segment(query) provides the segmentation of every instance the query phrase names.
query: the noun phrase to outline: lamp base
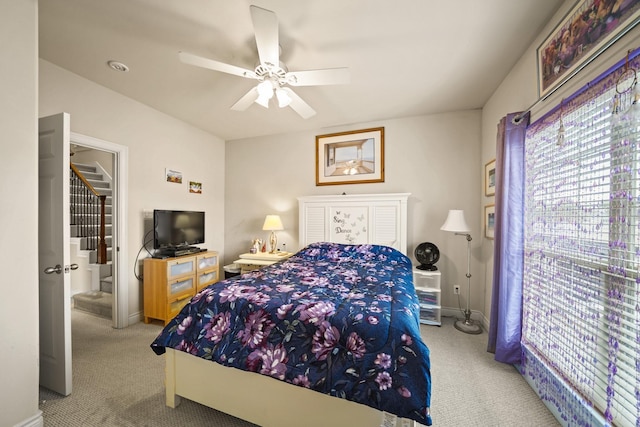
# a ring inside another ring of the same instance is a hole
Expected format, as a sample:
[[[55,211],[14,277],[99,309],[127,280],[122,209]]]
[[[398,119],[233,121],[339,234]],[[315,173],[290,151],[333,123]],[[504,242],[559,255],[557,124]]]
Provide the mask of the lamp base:
[[[272,229],[270,236],[270,254],[274,254],[276,252],[277,246],[277,237],[274,231]]]
[[[469,334],[482,334],[482,329],[479,324],[475,323],[470,317],[470,310],[465,313],[465,320],[458,320],[454,323],[454,327],[460,331]]]

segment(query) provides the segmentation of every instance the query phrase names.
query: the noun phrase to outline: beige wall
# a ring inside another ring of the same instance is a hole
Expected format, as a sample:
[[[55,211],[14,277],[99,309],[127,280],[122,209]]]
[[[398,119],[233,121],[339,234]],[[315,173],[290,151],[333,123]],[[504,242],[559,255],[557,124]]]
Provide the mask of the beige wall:
[[[71,157],[71,161],[74,163],[88,164],[93,165],[97,163],[106,171],[111,178],[113,178],[113,154],[108,152],[103,151],[94,149],[87,150],[83,148]]]
[[[139,250],[142,246],[145,232],[145,212],[151,212],[154,208],[167,209],[201,210],[206,212],[206,234],[204,247],[222,252],[224,243],[224,169],[225,145],[223,140],[210,134],[78,76],[46,61],[40,59],[40,91],[39,114],[43,116],[64,112],[71,114],[71,131],[128,147],[129,162],[128,179],[128,234],[127,238],[129,261],[126,267],[129,277],[129,315],[134,322],[142,309],[142,287],[134,275],[134,263]],[[167,183],[164,178],[165,167],[183,172],[183,184]],[[203,193],[199,195],[187,192],[189,179],[203,183]],[[147,256],[143,249],[141,257]]]
[[[538,98],[537,91],[537,72],[536,61],[537,49],[574,5],[575,0],[567,0],[530,46],[483,108],[482,113],[482,147],[481,151],[482,165],[495,157],[495,148],[497,125],[500,119],[507,114],[524,110],[536,102]],[[640,28],[636,27],[597,58],[553,94],[532,109],[531,122],[539,118],[542,114],[558,105],[562,99],[569,96],[618,61],[624,58],[628,50],[637,48],[640,42]],[[486,291],[483,310],[489,318],[491,305],[493,272],[493,252],[494,246],[492,241],[486,241],[482,248],[482,257],[485,261],[483,267],[483,272]],[[493,197],[489,198],[483,197],[483,204],[493,203]]]
[[[37,155],[37,4],[36,0],[0,0],[0,52],[5,59],[0,69],[0,91],[2,98],[0,105],[0,125],[4,179],[0,181],[0,200],[4,200],[0,215],[0,222],[3,226],[0,241],[0,257],[3,274],[3,279],[0,285],[2,300],[0,312],[0,321],[3,344],[0,354],[0,375],[3,385],[0,389],[0,425],[7,426],[31,423],[35,425],[43,423],[38,406],[39,359],[38,308],[38,225],[37,208],[38,204]],[[30,248],[28,252],[23,250],[16,250],[16,246]]]
[[[440,231],[449,209],[464,209],[472,232],[472,309],[482,311],[484,295],[481,279],[481,217],[479,212],[481,184],[479,159],[480,155],[481,111],[476,110],[452,113],[386,120],[302,133],[229,141],[226,148],[225,250],[227,263],[232,262],[237,255],[247,251],[254,237],[267,238],[267,233],[261,230],[265,215],[271,213],[281,214],[285,230],[278,232],[279,243],[285,242],[288,251],[298,250],[298,208],[297,197],[307,195],[406,192],[411,193],[408,205],[408,253],[414,261],[413,252],[418,243],[429,241],[435,243],[441,251],[441,258],[437,265],[442,272],[444,307],[458,307],[452,291],[453,284],[460,284],[466,290],[466,239]],[[385,127],[385,183],[316,187],[315,182],[315,135],[380,126]]]

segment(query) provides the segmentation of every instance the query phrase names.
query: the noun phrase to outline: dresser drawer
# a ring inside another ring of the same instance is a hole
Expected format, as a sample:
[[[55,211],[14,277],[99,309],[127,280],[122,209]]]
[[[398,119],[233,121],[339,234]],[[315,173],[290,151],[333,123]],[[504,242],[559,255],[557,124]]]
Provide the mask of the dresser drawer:
[[[432,307],[421,304],[420,309],[420,321],[423,323],[440,323],[441,314],[440,313],[441,308]]]
[[[194,274],[196,270],[196,257],[187,257],[185,258],[178,258],[174,260],[167,262],[167,279],[171,280],[175,278],[187,275]]]
[[[209,254],[197,255],[197,267],[199,271],[206,270],[213,268],[217,268],[219,262],[217,253],[207,253]]]
[[[194,276],[184,278],[176,279],[168,283],[168,294],[169,300],[184,294],[193,295],[195,289]]]
[[[440,297],[441,293],[439,290],[427,289],[416,289],[416,293],[418,297],[420,304],[436,305],[439,306],[440,304]]]
[[[219,279],[219,274],[218,269],[212,269],[214,270],[205,271],[197,274],[197,290],[199,291],[205,287],[209,285],[218,281]]]
[[[423,288],[440,289],[440,274],[427,273],[423,272],[418,272],[414,270],[413,279],[414,277],[414,284],[416,289]]]
[[[171,319],[177,315],[180,311],[191,299],[191,295],[187,295],[174,301],[168,305],[167,310],[167,317],[165,320],[165,325]]]

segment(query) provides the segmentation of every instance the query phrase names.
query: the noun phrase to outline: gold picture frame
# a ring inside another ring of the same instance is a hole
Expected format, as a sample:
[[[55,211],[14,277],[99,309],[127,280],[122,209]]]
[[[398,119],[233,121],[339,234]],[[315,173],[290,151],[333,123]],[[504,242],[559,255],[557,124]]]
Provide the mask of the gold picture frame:
[[[496,162],[497,161],[494,159],[485,164],[485,177],[484,181],[485,185],[485,196],[494,196],[495,194]]]
[[[371,183],[384,182],[384,127],[374,128],[321,135],[316,136],[316,186],[330,185]]]
[[[484,213],[485,237],[489,239],[494,239],[495,222],[495,204],[485,205]]]

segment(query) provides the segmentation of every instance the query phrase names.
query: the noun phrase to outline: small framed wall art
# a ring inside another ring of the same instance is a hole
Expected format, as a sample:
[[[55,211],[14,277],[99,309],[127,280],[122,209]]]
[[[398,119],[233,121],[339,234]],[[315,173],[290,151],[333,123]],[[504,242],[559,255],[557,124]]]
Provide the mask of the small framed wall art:
[[[489,239],[494,239],[495,221],[495,204],[485,205],[484,213],[485,237]]]
[[[182,176],[182,172],[166,168],[165,171],[165,178],[167,182],[181,184],[182,182],[183,177]]]
[[[485,180],[484,178],[485,186],[485,196],[491,196],[495,195],[496,173],[496,161],[497,160],[493,159],[485,165]]]

